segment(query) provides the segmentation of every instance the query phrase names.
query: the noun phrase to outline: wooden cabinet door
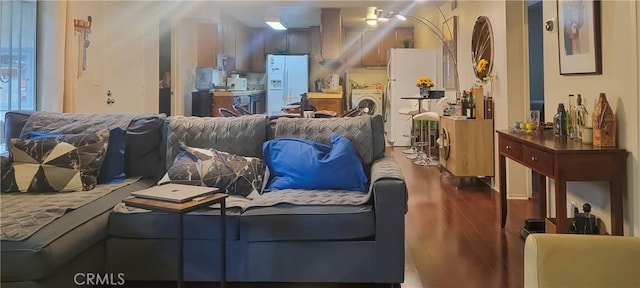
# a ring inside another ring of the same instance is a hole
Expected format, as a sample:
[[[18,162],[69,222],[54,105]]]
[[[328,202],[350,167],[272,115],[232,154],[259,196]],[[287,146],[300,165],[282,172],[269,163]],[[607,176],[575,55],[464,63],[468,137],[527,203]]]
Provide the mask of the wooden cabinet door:
[[[339,117],[343,112],[342,98],[312,98],[310,99],[309,100],[309,104],[314,106],[317,110],[323,110],[332,111],[336,112]]]
[[[357,68],[362,66],[362,33],[360,30],[352,29],[346,29],[344,34],[345,34],[343,45],[342,53],[343,57],[343,63],[347,63],[347,67]]]
[[[223,19],[222,22],[222,54],[235,57],[236,53],[235,40],[236,32],[234,24],[232,23],[230,19]]]
[[[248,71],[250,67],[250,63],[249,45],[247,45],[248,41],[248,28],[241,24],[236,27],[235,45],[236,63],[236,69],[240,71]]]
[[[392,48],[396,48],[396,30],[386,32],[380,39],[379,46],[379,55],[378,60],[379,58],[378,66],[386,66],[386,65],[388,61],[389,54],[389,50]]]
[[[342,26],[340,9],[336,8],[323,8],[321,14],[321,23],[322,57],[326,59],[340,59],[340,54],[342,35]]]
[[[311,35],[309,29],[289,29],[288,32],[288,49],[289,53],[294,54],[307,54],[311,53]]]
[[[216,23],[199,23],[197,27],[197,65],[200,66],[217,67],[217,47],[216,38],[218,29]]]
[[[311,26],[310,28],[311,46],[311,58],[313,62],[317,62],[321,60],[322,59],[321,50],[321,37],[320,26]]]
[[[251,71],[256,72],[265,72],[265,53],[264,44],[263,29],[259,28],[251,28],[249,34],[249,39],[247,43],[251,59]]]
[[[281,31],[263,30],[265,50],[265,54],[273,53],[278,54],[283,54],[287,52],[287,31]]]
[[[362,35],[362,66],[367,67],[374,67],[378,66],[379,62],[379,47],[377,37],[377,31],[365,31]]]

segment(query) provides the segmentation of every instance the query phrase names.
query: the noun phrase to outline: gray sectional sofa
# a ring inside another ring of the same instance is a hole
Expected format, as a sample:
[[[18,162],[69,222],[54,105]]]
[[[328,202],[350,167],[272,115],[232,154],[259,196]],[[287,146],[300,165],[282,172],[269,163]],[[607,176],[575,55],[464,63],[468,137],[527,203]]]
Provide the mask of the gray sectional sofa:
[[[153,186],[171,164],[182,143],[191,147],[212,148],[243,156],[262,157],[262,144],[271,138],[296,137],[327,143],[332,132],[344,135],[353,143],[370,182],[368,191],[355,196],[348,193],[331,194],[331,201],[314,202],[313,197],[295,197],[311,191],[294,191],[284,196],[269,191],[237,208],[232,205],[227,210],[227,280],[235,282],[323,282],[402,283],[404,275],[404,217],[407,207],[406,187],[400,171],[393,159],[384,155],[383,118],[366,116],[328,119],[298,119],[282,118],[271,122],[264,114],[230,118],[186,117],[177,116],[166,118],[161,115],[136,115],[127,129],[126,163],[127,176],[140,179],[81,207],[70,211],[22,241],[1,240],[1,272],[2,287],[65,287],[72,285],[75,273],[92,271],[105,275],[122,273],[126,281],[174,281],[177,269],[177,217],[165,213],[122,209],[121,201],[133,191]],[[189,281],[219,281],[219,209],[208,208],[187,214],[184,218],[184,280]],[[6,140],[19,135],[31,112],[8,112],[5,118]],[[29,201],[30,193],[22,193],[25,201]]]

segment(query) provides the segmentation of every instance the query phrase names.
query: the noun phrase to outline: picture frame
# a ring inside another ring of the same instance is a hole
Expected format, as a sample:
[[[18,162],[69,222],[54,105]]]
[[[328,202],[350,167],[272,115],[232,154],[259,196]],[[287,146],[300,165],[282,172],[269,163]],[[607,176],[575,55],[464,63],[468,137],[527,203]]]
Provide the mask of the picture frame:
[[[557,0],[558,18],[558,43],[559,65],[560,75],[578,75],[593,74],[597,75],[602,74],[602,69],[600,11],[601,4],[600,0]]]
[[[456,89],[456,75],[455,71],[456,67],[455,61],[450,57],[450,53],[453,53],[453,57],[456,58],[457,56],[457,44],[458,16],[456,15],[445,20],[442,25],[442,29],[443,39],[446,43],[443,43],[442,59],[443,77],[443,89]],[[451,52],[445,47],[447,46],[451,47]]]

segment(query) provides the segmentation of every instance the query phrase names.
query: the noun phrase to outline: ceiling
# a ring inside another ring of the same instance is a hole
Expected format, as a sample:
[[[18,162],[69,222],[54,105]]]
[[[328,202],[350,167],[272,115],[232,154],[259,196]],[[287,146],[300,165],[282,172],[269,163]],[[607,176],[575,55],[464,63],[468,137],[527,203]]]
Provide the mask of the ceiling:
[[[436,1],[341,1],[312,1],[308,0],[288,1],[221,1],[221,12],[237,19],[246,25],[253,28],[264,27],[269,27],[264,23],[265,17],[277,16],[288,28],[307,28],[320,25],[320,16],[322,8],[341,8],[342,19],[344,27],[367,27],[365,20],[367,7],[374,6],[380,9],[388,10],[408,14],[414,9],[428,7],[435,7],[442,2]],[[408,21],[400,21],[393,19],[395,25],[409,27],[413,25]]]

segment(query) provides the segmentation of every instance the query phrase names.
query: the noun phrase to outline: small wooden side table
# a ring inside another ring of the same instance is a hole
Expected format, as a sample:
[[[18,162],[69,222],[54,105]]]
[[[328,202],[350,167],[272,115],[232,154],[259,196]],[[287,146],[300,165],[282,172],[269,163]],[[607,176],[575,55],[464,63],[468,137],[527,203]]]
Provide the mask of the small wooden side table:
[[[178,217],[179,228],[178,245],[178,268],[177,287],[183,287],[183,243],[184,239],[183,228],[183,219],[185,214],[213,204],[220,203],[221,208],[220,249],[220,272],[221,276],[220,283],[221,288],[225,287],[226,277],[226,199],[229,194],[220,193],[216,193],[203,198],[195,198],[199,200],[180,203],[135,197],[122,200],[128,206],[156,211],[162,211],[171,213],[175,213]]]

